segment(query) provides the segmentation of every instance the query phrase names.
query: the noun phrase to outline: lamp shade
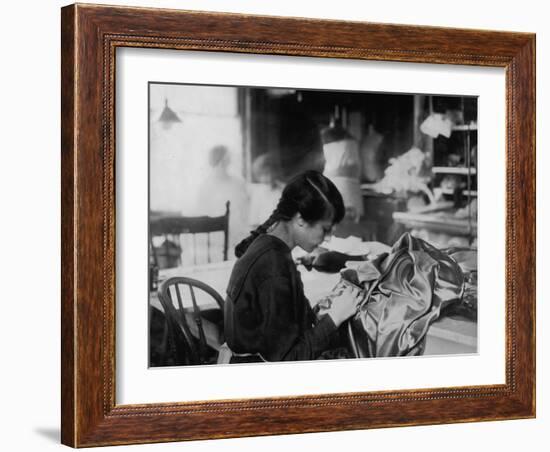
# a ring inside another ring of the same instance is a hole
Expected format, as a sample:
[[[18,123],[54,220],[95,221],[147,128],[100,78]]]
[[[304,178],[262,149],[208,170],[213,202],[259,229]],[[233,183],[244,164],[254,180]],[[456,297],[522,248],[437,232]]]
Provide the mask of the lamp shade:
[[[161,124],[162,123],[165,128],[169,128],[172,124],[182,122],[181,120],[178,116],[168,105],[168,101],[169,100],[165,99],[165,106],[158,120]]]

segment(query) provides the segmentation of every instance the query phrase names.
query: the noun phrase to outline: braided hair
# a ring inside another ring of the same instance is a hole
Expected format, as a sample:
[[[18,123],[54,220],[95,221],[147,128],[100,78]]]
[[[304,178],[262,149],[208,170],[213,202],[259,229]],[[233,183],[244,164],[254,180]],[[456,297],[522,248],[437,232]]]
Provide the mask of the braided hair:
[[[290,221],[298,212],[305,221],[311,224],[329,217],[333,223],[338,223],[343,219],[345,212],[342,196],[334,184],[319,172],[310,170],[302,173],[293,178],[285,187],[276,207],[268,219],[254,230],[234,248],[236,257],[242,256],[251,244],[259,235],[264,234],[275,224],[280,221]]]

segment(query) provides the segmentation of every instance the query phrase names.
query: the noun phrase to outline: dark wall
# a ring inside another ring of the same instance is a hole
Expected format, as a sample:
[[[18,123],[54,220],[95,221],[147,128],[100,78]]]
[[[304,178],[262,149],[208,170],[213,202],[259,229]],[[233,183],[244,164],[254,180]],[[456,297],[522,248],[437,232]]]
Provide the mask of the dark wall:
[[[281,167],[281,178],[285,179],[305,169],[312,168],[321,170],[324,162],[320,137],[320,129],[327,126],[337,110],[344,126],[348,128],[360,144],[367,132],[369,124],[373,124],[376,131],[384,136],[379,148],[380,165],[385,166],[389,158],[399,155],[408,150],[413,144],[413,95],[336,92],[304,90],[283,94],[277,91],[273,94],[268,90],[264,89],[248,88],[251,110],[249,119],[251,143],[251,155],[252,159],[266,152],[273,152],[278,156]],[[350,118],[354,118],[353,124]]]

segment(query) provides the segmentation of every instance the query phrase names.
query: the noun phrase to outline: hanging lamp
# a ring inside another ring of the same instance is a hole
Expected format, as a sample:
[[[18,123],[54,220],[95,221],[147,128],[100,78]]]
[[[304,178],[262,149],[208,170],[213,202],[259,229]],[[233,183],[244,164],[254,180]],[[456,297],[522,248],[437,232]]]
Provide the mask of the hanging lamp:
[[[175,123],[181,123],[182,121],[174,111],[168,106],[168,101],[165,97],[165,106],[158,120],[162,124],[163,128],[168,129]]]

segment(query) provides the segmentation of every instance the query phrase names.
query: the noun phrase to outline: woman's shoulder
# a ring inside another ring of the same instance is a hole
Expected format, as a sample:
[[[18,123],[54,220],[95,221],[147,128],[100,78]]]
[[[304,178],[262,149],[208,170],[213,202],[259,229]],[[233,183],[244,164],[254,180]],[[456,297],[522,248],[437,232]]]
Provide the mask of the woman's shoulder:
[[[255,286],[259,285],[270,278],[291,277],[293,263],[289,248],[280,239],[266,234],[262,234],[252,243],[244,254],[235,263],[231,276],[228,288],[228,293],[233,296],[240,291],[246,282]]]
[[[253,264],[258,271],[262,271],[268,274],[282,272],[286,273],[289,269],[289,265],[292,261],[290,250],[286,244],[280,239],[269,234],[262,234],[255,239],[241,258],[244,265]]]

